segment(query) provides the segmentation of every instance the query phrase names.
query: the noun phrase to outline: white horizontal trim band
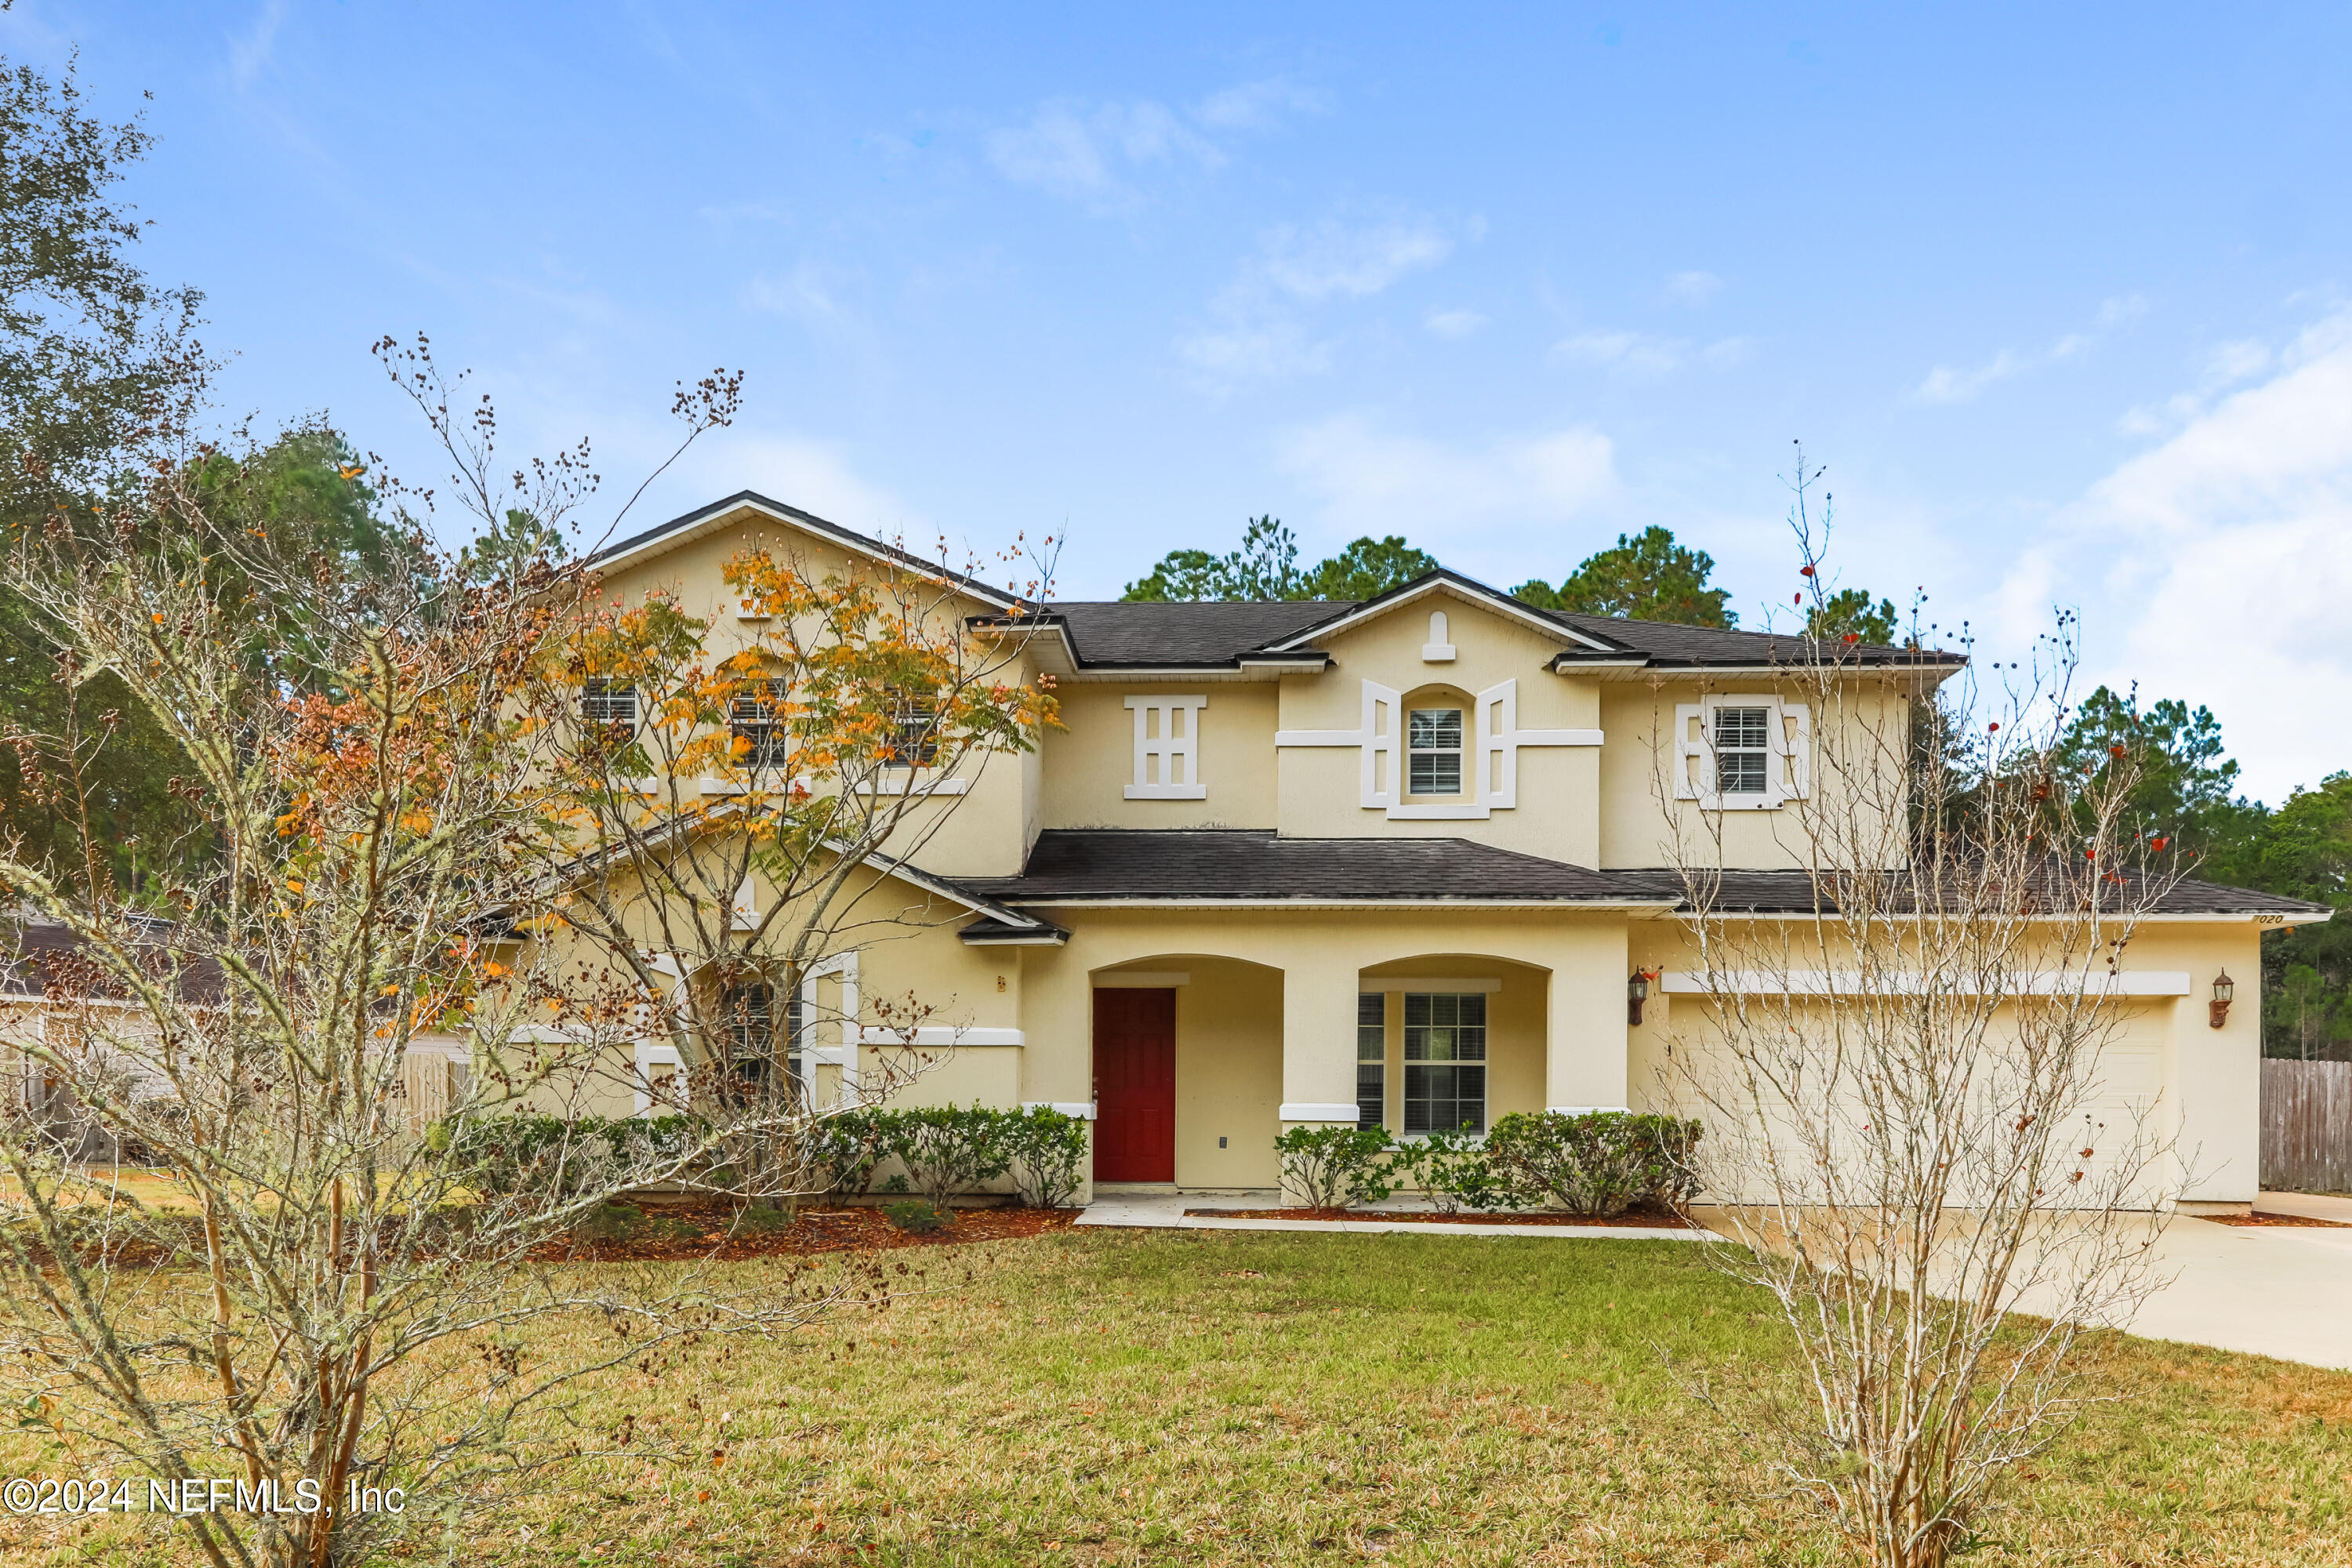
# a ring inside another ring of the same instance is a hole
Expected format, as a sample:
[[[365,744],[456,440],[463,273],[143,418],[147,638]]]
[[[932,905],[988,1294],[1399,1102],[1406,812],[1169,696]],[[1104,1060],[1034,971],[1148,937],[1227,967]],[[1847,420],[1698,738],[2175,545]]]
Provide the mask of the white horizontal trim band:
[[[1595,729],[1519,729],[1510,732],[1508,739],[1517,746],[1601,746],[1604,742],[1604,731]]]
[[[1124,798],[1133,800],[1199,800],[1207,798],[1206,784],[1176,785],[1125,785]]]
[[[948,1026],[921,1026],[913,1031],[913,1045],[961,1047],[1022,1046],[1025,1040],[1021,1029]],[[868,1025],[860,1031],[860,1043],[866,1046],[892,1047],[907,1045],[906,1033]]]
[[[1338,747],[1360,746],[1366,743],[1368,738],[1362,731],[1277,730],[1276,736],[1276,747]]]
[[[1278,1108],[1278,1119],[1285,1121],[1356,1122],[1360,1115],[1360,1108],[1354,1102],[1284,1102]]]
[[[1713,988],[1741,994],[1853,995],[1871,991],[1892,995],[1918,994],[1924,988],[1917,973],[1895,973],[1867,982],[1859,971],[1727,972],[1715,977],[1718,985],[1710,987],[1708,976],[1701,973],[1665,971],[1661,984],[1668,994],[1707,994]],[[2033,974],[1995,979],[2002,994],[2045,995],[2069,994],[2086,989],[2126,996],[2184,996],[2191,994],[2192,979],[2187,972],[2126,971],[2115,975]],[[1978,994],[1968,977],[1954,977],[1948,986],[1958,994]]]
[[[1064,1115],[1085,1121],[1097,1120],[1097,1107],[1094,1101],[1084,1102],[1023,1102],[1024,1111],[1043,1108],[1050,1109]]]

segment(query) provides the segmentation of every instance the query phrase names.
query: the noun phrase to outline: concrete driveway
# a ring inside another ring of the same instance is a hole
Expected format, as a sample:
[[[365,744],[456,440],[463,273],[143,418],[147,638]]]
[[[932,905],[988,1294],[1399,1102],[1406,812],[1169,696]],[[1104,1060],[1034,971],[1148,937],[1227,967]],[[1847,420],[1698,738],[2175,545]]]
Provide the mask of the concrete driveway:
[[[2167,1223],[2157,1246],[2162,1268],[2174,1280],[2143,1304],[2128,1327],[2136,1334],[2257,1353],[2331,1368],[2352,1370],[2352,1224],[2306,1227],[2238,1227],[2176,1215]],[[2300,1198],[2288,1194],[2266,1194],[2257,1208],[2315,1217],[2352,1219],[2352,1200]]]

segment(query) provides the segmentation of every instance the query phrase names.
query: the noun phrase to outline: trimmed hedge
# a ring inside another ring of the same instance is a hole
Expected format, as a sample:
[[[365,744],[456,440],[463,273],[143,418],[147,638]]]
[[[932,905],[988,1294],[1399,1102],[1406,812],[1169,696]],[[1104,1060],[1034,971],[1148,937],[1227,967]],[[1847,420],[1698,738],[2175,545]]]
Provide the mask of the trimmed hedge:
[[[1398,1142],[1381,1129],[1293,1128],[1276,1141],[1286,1185],[1312,1207],[1342,1207],[1381,1200],[1402,1186],[1416,1187],[1444,1213],[1550,1205],[1607,1218],[1645,1201],[1681,1211],[1697,1190],[1691,1158],[1702,1131],[1698,1121],[1655,1114],[1542,1112],[1505,1115],[1482,1139],[1466,1132],[1442,1132]]]
[[[1080,1186],[1088,1143],[1084,1121],[1043,1106],[1024,1110],[991,1110],[975,1105],[964,1108],[852,1107],[820,1117],[809,1130],[809,1166],[820,1191],[860,1197],[871,1191],[877,1169],[895,1159],[908,1173],[892,1179],[888,1190],[922,1192],[936,1204],[1009,1173],[1023,1202],[1032,1206],[1064,1207]],[[476,1118],[436,1129],[431,1144],[467,1172],[468,1183],[486,1192],[570,1195],[608,1182],[616,1171],[640,1170],[690,1154],[710,1135],[709,1122],[695,1116],[616,1119],[517,1114]],[[719,1167],[689,1168],[686,1178],[725,1174]]]

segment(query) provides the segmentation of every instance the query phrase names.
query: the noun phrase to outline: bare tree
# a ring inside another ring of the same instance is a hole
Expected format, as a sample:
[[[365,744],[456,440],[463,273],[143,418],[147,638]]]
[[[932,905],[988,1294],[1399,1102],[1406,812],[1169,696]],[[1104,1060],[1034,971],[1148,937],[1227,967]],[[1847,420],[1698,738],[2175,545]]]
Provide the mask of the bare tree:
[[[1967,668],[1921,647],[1916,634],[1902,653],[1794,636],[1764,698],[1723,691],[1676,710],[1657,777],[1687,904],[1684,936],[1704,994],[1673,1006],[1666,1091],[1706,1124],[1699,1173],[1733,1242],[1714,1250],[1730,1274],[1770,1292],[1800,1352],[1805,1392],[1767,1423],[1773,1455],[1798,1494],[1822,1506],[1860,1557],[1886,1568],[1933,1568],[1968,1541],[2009,1468],[2058,1438],[2097,1386],[2085,1383],[2076,1353],[2084,1330],[2119,1321],[2157,1285],[2148,1247],[2182,1176],[2145,1084],[2129,1078],[2126,1040],[2136,1010],[2123,960],[2142,920],[2175,879],[2164,840],[2137,841],[2123,826],[2130,759],[2087,776],[2057,765],[2074,649],[2069,617],[2021,664]],[[1793,524],[1817,609],[1823,602],[1827,512],[1814,517],[1801,457]]]
[[[594,614],[590,574],[556,559],[544,534],[594,489],[584,450],[497,481],[488,404],[452,420],[438,374],[411,360],[407,373],[460,467],[478,521],[509,526],[499,549],[441,553],[412,514],[400,573],[359,589],[324,555],[289,556],[242,515],[209,450],[187,436],[186,407],[158,425],[139,454],[142,483],[97,517],[58,514],[9,562],[10,580],[67,651],[61,679],[112,668],[191,759],[183,794],[201,840],[132,901],[97,853],[39,864],[0,845],[0,879],[18,902],[21,961],[41,1000],[0,1018],[0,1045],[39,1088],[0,1135],[0,1376],[12,1406],[49,1412],[81,1459],[172,1483],[227,1485],[172,1522],[206,1563],[320,1567],[377,1555],[403,1517],[368,1505],[395,1487],[441,1520],[483,1506],[490,1475],[644,1443],[625,1430],[554,1448],[550,1428],[585,1376],[707,1334],[776,1334],[828,1312],[887,1299],[877,1271],[583,1270],[561,1259],[572,1227],[620,1193],[698,1177],[744,1147],[805,1148],[821,1111],[791,1095],[712,1095],[645,1136],[566,1126],[520,1152],[499,1133],[626,1062],[648,1034],[679,1027],[634,969],[614,976],[541,935],[565,930],[584,851],[578,797],[577,651]],[[86,746],[21,751],[67,809],[100,762]],[[732,416],[735,383],[722,375],[680,394],[688,442]],[[601,1351],[557,1354],[532,1329],[571,1313],[607,1330]],[[404,1099],[418,1063],[477,1066],[441,1077],[429,1131]],[[842,854],[814,828],[793,841],[828,877]],[[789,1191],[790,1170],[734,1179],[752,1196]]]

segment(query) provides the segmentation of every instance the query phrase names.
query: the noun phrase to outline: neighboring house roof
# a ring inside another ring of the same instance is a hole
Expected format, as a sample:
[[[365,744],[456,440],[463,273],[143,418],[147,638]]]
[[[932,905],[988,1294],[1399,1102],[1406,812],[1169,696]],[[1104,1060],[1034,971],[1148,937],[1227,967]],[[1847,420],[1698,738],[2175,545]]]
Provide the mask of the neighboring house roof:
[[[60,993],[118,1001],[125,993],[110,971],[86,954],[83,939],[65,923],[41,916],[18,916],[0,927],[0,998],[44,998]],[[180,928],[173,921],[133,915],[134,949],[150,973],[159,978],[176,972],[180,997],[186,1002],[206,1003],[217,1000],[224,992],[224,974],[217,961],[207,954],[188,952],[175,942]]]
[[[1181,830],[1050,829],[1041,832],[1019,877],[957,879],[969,894],[1011,905],[1198,902],[1548,903],[1678,909],[1687,906],[1682,874],[1668,868],[1597,870],[1451,837],[1286,838],[1270,830],[1202,829]],[[2328,919],[2328,907],[2266,893],[2186,879],[2160,891],[2147,910],[2160,916],[2280,914],[2305,923]],[[1814,878],[1804,870],[1723,872],[1714,907],[1726,912],[1803,913],[1816,907]]]

